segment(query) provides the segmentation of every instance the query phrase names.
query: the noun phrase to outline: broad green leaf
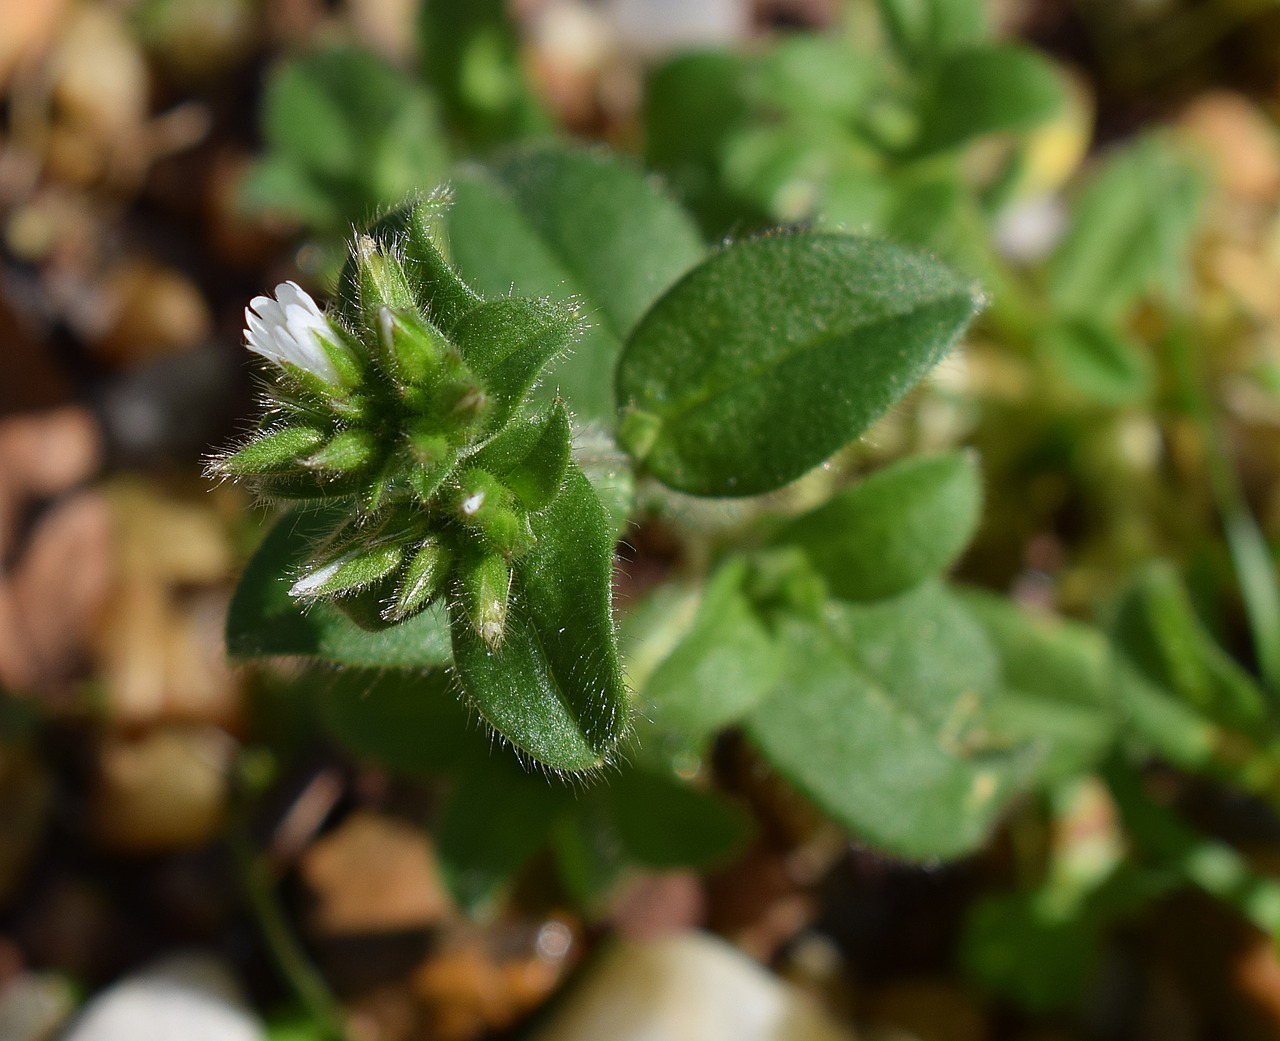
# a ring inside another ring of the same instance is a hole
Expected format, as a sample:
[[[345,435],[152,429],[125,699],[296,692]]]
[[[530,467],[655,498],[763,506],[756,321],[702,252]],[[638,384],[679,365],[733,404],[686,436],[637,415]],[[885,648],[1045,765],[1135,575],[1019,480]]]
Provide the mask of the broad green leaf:
[[[347,669],[329,674],[315,674],[310,682],[320,717],[333,740],[354,755],[373,761],[379,767],[415,774],[451,773],[466,763],[486,761],[490,754],[490,740],[476,728],[466,708],[458,701],[456,684],[443,669],[424,674],[398,670],[379,671]]]
[[[287,592],[301,569],[307,563],[317,541],[332,532],[336,517],[328,511],[295,510],[281,517],[247,565],[231,602],[226,627],[227,653],[234,660],[273,656],[307,656],[355,666],[420,669],[450,662],[449,632],[443,609],[435,605],[407,621],[375,633],[364,630],[327,602],[301,606]]]
[[[570,465],[562,491],[545,510],[531,515],[536,541],[534,549],[516,561],[505,637],[496,651],[479,637],[462,609],[453,610],[452,639],[459,680],[468,699],[496,731],[522,751],[551,770],[574,772],[598,768],[608,759],[628,724],[628,704],[622,681],[611,614],[612,541],[604,511],[582,472]]]
[[[874,59],[853,49],[847,41],[827,34],[797,33],[783,36],[760,59],[753,76],[749,78],[747,89],[755,101],[808,120],[820,115],[847,124],[856,119],[876,88],[881,71]]]
[[[1039,344],[1056,375],[1088,400],[1107,406],[1122,406],[1143,401],[1151,395],[1154,377],[1153,365],[1140,346],[1125,336],[1113,326],[1084,317],[1064,320],[1049,326],[1041,336]]]
[[[1110,156],[1076,200],[1071,226],[1048,266],[1048,289],[1051,302],[1062,314],[1090,316],[1101,323],[1116,319],[1140,297],[1156,289],[1173,298],[1182,293],[1189,243],[1197,225],[1204,188],[1204,177],[1161,138],[1147,137]]]
[[[1000,657],[1005,688],[992,701],[984,717],[987,727],[1010,742],[1028,744],[1044,753],[1038,771],[1042,784],[1076,776],[1095,767],[1116,745],[1124,722],[1119,674],[1111,646],[1103,634],[1089,626],[1059,618],[1032,615],[1004,598],[979,590],[964,590],[961,599],[981,624]]]
[[[972,537],[981,515],[982,489],[976,459],[969,453],[910,458],[877,472],[787,525],[776,538],[777,543],[799,545],[824,577],[832,594],[851,601],[872,600],[894,596],[951,567]]]
[[[746,719],[746,731],[768,763],[856,837],[888,853],[915,860],[957,857],[982,844],[995,818],[1016,789],[1022,769],[1016,756],[968,749],[947,725],[932,724],[876,681],[817,628],[791,626],[787,634],[792,653],[785,681]]]
[[[700,791],[669,777],[634,769],[610,779],[606,794],[614,817],[618,838],[627,857],[637,863],[655,869],[706,868],[724,860],[743,845],[751,833],[751,822],[744,810],[722,797]]]
[[[571,355],[548,372],[546,383],[565,397],[572,411],[582,419],[613,420],[612,373],[623,339],[654,299],[705,253],[692,219],[652,181],[633,166],[604,152],[547,147],[513,154],[485,169],[460,169],[454,181],[454,204],[447,217],[453,259],[462,275],[485,296],[545,296],[574,304],[590,322]]]
[[[937,55],[957,48],[975,45],[984,41],[987,35],[984,0],[876,0],[876,5],[889,39],[904,57],[916,64],[923,64]]]
[[[751,495],[773,490],[803,474],[856,436],[908,390],[959,338],[978,306],[973,289],[941,264],[888,243],[833,234],[799,234],[751,240],[726,247],[689,273],[653,306],[630,336],[618,367],[617,388],[624,424],[622,439],[650,473],[674,489],[700,495]]]
[[[1217,645],[1196,616],[1189,597],[1174,571],[1166,565],[1156,564],[1145,569],[1121,604],[1114,626],[1116,642],[1144,678],[1165,688],[1210,720],[1254,734],[1266,722],[1266,702],[1258,686],[1246,672]]]
[[[626,867],[625,855],[618,835],[615,817],[609,804],[606,787],[596,787],[579,795],[570,811],[562,814],[556,822],[551,838],[551,847],[560,881],[567,891],[581,907],[591,911],[602,911],[601,902],[621,876]]]
[[[471,914],[484,910],[536,852],[549,842],[557,818],[573,802],[573,792],[539,773],[525,773],[514,761],[496,757],[458,777],[436,831],[437,852],[446,884],[459,904]]]
[[[895,598],[866,604],[833,603],[828,606],[827,622],[838,647],[850,662],[891,696],[897,705],[951,740],[962,744],[971,732],[981,728],[984,709],[1001,684],[999,658],[975,617],[949,587],[933,580]]]
[[[528,391],[549,363],[569,350],[579,327],[577,320],[566,308],[544,301],[524,299],[497,299],[487,301],[469,310],[454,327],[453,336],[463,359],[483,382],[493,402],[483,421],[492,429],[500,428],[523,401]]]
[[[738,720],[773,689],[781,674],[785,657],[742,589],[750,567],[743,557],[729,561],[708,582],[692,624],[678,645],[654,670],[637,698],[643,714],[660,727],[694,737],[707,735]]]
[[[443,176],[447,163],[446,148],[430,96],[400,72],[369,53],[350,48],[337,48],[306,54],[283,65],[269,80],[263,104],[263,132],[268,148],[268,163],[249,183],[250,200],[315,220],[328,208],[337,221],[323,230],[341,231],[345,222],[367,219],[375,210],[402,199],[410,190],[428,188]],[[297,190],[296,201],[284,193],[292,186]]]
[[[747,120],[749,109],[744,81],[749,65],[748,58],[722,50],[692,52],[674,57],[654,72],[649,80],[645,108],[645,165],[662,173],[679,196],[694,210],[708,239],[718,239],[743,219],[742,206],[723,189],[719,172],[725,144]]]
[[[467,460],[470,464],[502,478],[505,485],[512,490],[528,509],[541,509],[551,501],[563,481],[570,457],[572,432],[568,415],[562,403],[558,402],[534,416],[518,418],[509,424],[502,432]]]
[[[420,6],[418,23],[424,77],[438,93],[455,131],[477,145],[490,145],[551,130],[551,121],[526,83],[519,54],[519,43],[502,0],[427,0]]]
[[[1032,51],[1010,45],[987,45],[956,50],[942,57],[926,79],[920,133],[911,150],[917,154],[928,154],[958,147],[988,133],[1027,131],[1053,117],[1063,105],[1064,96],[1060,76],[1048,61]]]

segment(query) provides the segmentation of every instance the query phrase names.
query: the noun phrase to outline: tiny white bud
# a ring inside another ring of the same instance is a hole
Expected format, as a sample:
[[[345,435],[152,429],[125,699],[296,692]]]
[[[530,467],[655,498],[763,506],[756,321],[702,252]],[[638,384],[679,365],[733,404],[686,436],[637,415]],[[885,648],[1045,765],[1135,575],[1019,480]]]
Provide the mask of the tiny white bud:
[[[245,336],[249,349],[281,365],[289,364],[309,372],[326,382],[336,385],[340,383],[340,376],[323,342],[335,339],[335,334],[327,319],[312,297],[293,282],[286,282],[276,286],[275,299],[265,296],[255,297],[245,312],[246,325]]]

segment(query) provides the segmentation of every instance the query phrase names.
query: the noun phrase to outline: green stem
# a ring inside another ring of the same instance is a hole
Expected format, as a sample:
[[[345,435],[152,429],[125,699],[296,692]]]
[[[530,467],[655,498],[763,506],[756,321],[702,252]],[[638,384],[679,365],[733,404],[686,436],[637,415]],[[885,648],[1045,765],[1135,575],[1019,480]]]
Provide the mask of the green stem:
[[[331,1041],[348,1041],[340,1006],[294,934],[278,897],[268,861],[253,850],[247,836],[239,829],[233,829],[229,838],[249,903],[263,937],[280,973],[310,1017]]]

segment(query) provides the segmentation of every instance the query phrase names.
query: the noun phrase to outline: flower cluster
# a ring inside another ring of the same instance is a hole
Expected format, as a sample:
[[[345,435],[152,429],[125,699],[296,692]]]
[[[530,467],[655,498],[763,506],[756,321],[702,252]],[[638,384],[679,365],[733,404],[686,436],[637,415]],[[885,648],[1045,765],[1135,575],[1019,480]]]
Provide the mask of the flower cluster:
[[[388,218],[353,243],[333,312],[327,314],[292,281],[277,286],[274,298],[259,295],[246,310],[247,347],[271,361],[265,415],[251,439],[211,462],[211,472],[244,480],[266,499],[306,501],[330,509],[335,523],[289,591],[302,602],[332,601],[369,629],[401,622],[443,595],[462,607],[476,632],[492,648],[504,640],[513,563],[535,546],[530,514],[546,506],[560,489],[570,459],[569,415],[558,401],[535,408],[530,393],[544,365],[567,349],[578,332],[576,315],[544,300],[483,300],[451,271],[432,236],[441,200],[432,197]]]

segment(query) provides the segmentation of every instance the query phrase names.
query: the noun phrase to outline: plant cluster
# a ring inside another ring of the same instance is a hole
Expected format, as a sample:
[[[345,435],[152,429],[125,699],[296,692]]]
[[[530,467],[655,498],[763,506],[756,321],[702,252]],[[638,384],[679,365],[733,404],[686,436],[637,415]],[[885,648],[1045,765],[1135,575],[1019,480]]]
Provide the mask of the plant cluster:
[[[1264,930],[1280,928],[1280,889],[1227,843],[1196,831],[1140,783],[1152,759],[1277,804],[1280,603],[1271,551],[1246,507],[1206,395],[1188,260],[1204,187],[1198,170],[1167,137],[1146,136],[1102,161],[1074,197],[1063,237],[1032,257],[998,249],[996,225],[1062,177],[1044,151],[1071,111],[1063,76],[1040,55],[990,40],[979,3],[877,3],[880,45],[799,34],[748,56],[716,51],[678,57],[652,75],[647,102],[646,169],[608,149],[512,143],[538,122],[520,90],[496,94],[483,121],[457,62],[432,66],[442,109],[508,147],[450,170],[451,191],[392,211],[351,241],[328,313],[292,286],[254,302],[249,345],[274,361],[261,430],[213,466],[273,500],[296,501],[250,561],[231,608],[227,641],[233,657],[306,656],[349,666],[337,681],[317,683],[318,713],[337,741],[385,766],[452,780],[437,837],[451,885],[470,908],[490,902],[536,853],[550,848],[564,888],[588,906],[629,866],[703,866],[727,857],[749,834],[750,821],[710,783],[710,750],[726,730],[859,842],[893,856],[926,863],[973,853],[1016,808],[1051,818],[1100,781],[1132,846],[1084,866],[1048,850],[1026,869],[1017,889],[976,903],[960,947],[971,974],[1032,1008],[1070,1002],[1085,981],[1108,925],[1188,883],[1231,903]],[[1081,552],[1104,577],[1066,603],[1087,620],[1030,614],[1005,595],[948,579],[957,560],[1001,558],[989,587],[1013,577],[1009,547],[1052,525],[1055,502],[1023,501],[1022,487],[1047,474],[1099,505]],[[1210,597],[1151,549],[1170,544],[1179,492],[1116,448],[1128,426],[1145,415],[1188,426],[1208,457],[1214,502],[1194,521],[1199,539],[1225,538]],[[324,200],[302,214],[320,234],[387,197],[382,187],[350,184],[281,131],[318,92],[285,87],[296,78],[362,84],[358,58],[311,55],[282,71],[267,99],[268,156],[254,190],[286,165]],[[964,398],[938,380],[918,398],[962,418],[932,445],[915,413],[894,405],[954,347],[983,306],[969,352],[1012,368],[1036,394]],[[635,525],[663,525],[681,544],[668,580],[613,607],[614,546]],[[507,29],[478,8],[457,31],[513,83]],[[1238,587],[1253,654],[1228,654],[1211,603]],[[855,441],[885,415],[907,429],[888,464],[854,481],[873,452]],[[359,91],[342,88],[322,119],[362,127]],[[366,155],[419,147],[402,128],[361,146]],[[518,753],[493,748],[471,712]],[[780,222],[801,227],[754,236],[747,231]]]

